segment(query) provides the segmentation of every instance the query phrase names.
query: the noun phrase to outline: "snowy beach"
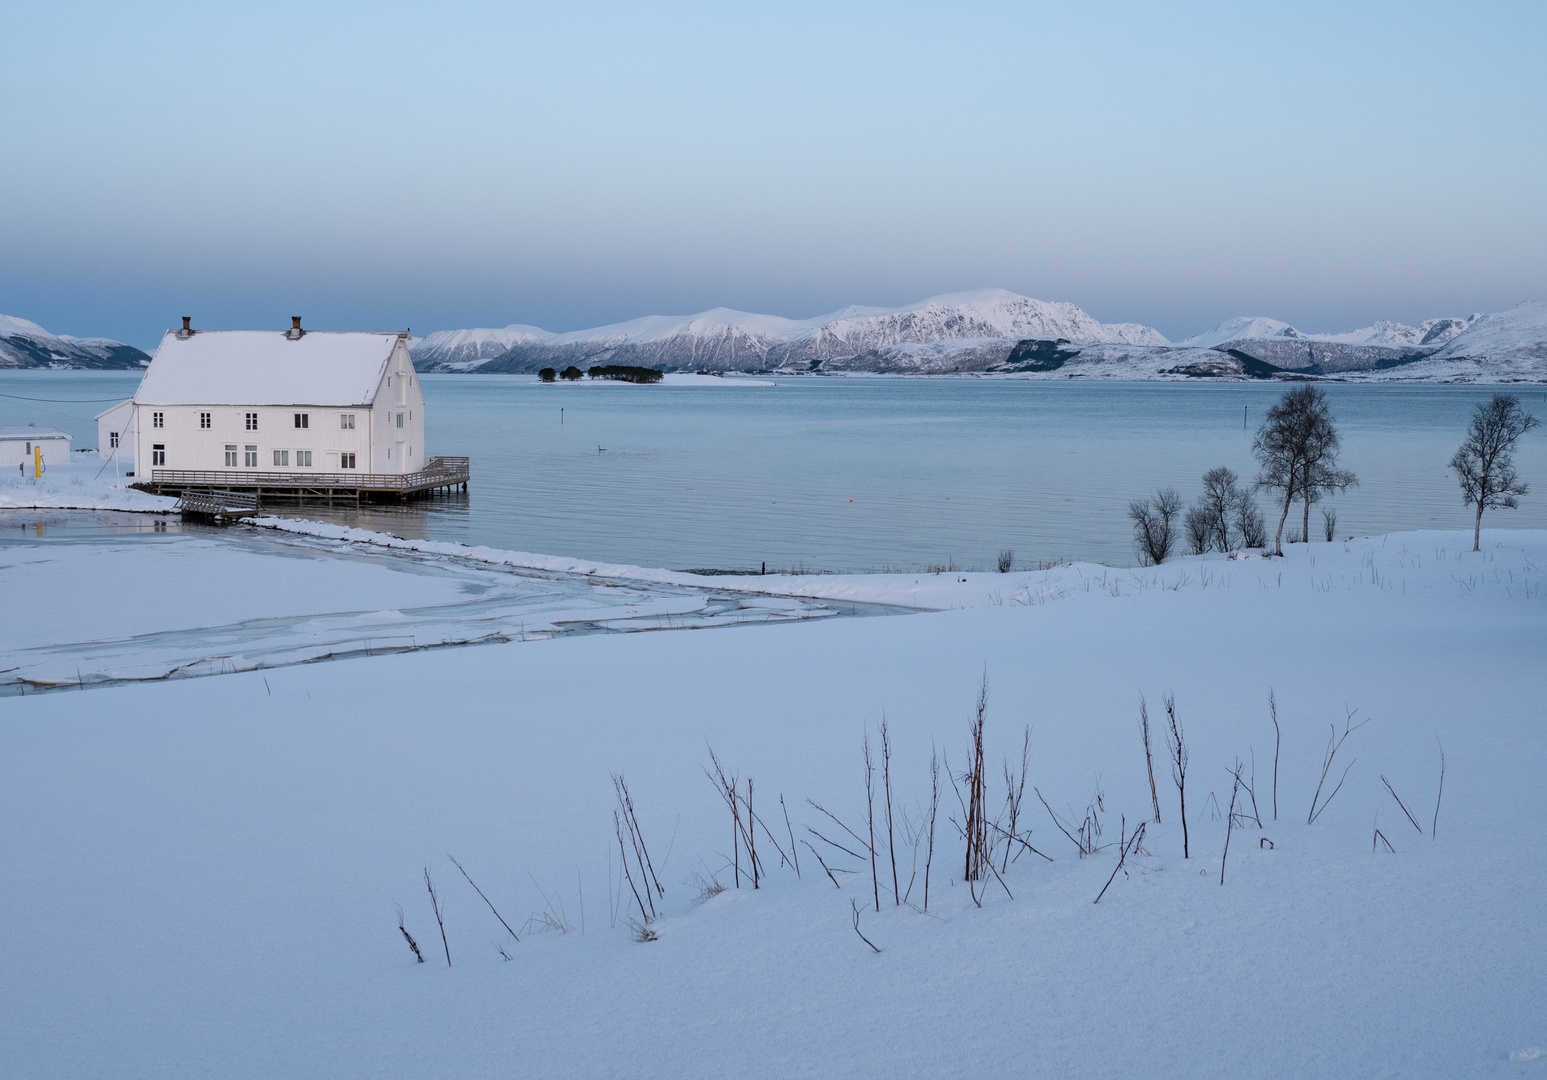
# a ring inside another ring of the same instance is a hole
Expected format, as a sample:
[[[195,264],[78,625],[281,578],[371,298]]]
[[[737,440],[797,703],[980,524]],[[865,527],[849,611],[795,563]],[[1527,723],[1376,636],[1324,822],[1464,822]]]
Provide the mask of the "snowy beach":
[[[574,1076],[863,1075],[1199,1076],[1525,1076],[1547,1038],[1539,906],[1547,874],[1532,856],[1544,815],[1543,636],[1547,532],[1485,530],[1479,555],[1463,533],[1411,533],[1289,547],[1286,559],[1188,557],[1143,570],[1066,565],[1028,573],[717,578],[718,595],[765,593],[935,609],[927,613],[739,629],[558,637],[6,699],[3,915],[13,932],[0,1033],[15,1075]],[[251,542],[179,536],[185,564],[163,566],[213,598],[152,617],[192,649],[202,616],[279,619],[291,634],[350,594],[386,611],[433,605],[519,567],[641,591],[687,587],[672,573],[396,541],[247,531]],[[1030,727],[1028,776],[1019,829],[1050,860],[998,847],[1004,871],[974,893],[962,880],[961,809],[946,777],[967,765],[968,727],[984,673],[990,812],[998,813]],[[808,799],[865,832],[863,741],[886,717],[896,824],[876,876],[807,829],[857,849]],[[662,887],[652,941],[636,942],[614,829],[611,772],[624,773]],[[9,549],[7,590],[122,571],[87,543]],[[753,891],[726,806],[704,775],[710,746],[729,770],[754,779],[765,875]],[[1186,859],[1177,802],[1158,727],[1172,693],[1189,752]],[[926,848],[910,846],[930,801],[930,748],[946,754],[926,913],[921,909]],[[1141,693],[1149,703],[1161,821],[1125,849],[1152,803],[1137,719]],[[1236,759],[1255,785],[1255,814],[1237,819],[1219,884]],[[60,615],[5,651],[75,642],[82,620]],[[131,591],[103,604],[101,634],[153,601]],[[1329,736],[1354,715],[1308,825]],[[449,851],[521,938],[517,942],[447,858]],[[423,884],[427,865],[442,903],[444,945]],[[397,926],[399,907],[427,962],[417,964]],[[1084,857],[1038,798],[1079,838],[1101,827]],[[1273,691],[1280,726],[1275,819]],[[906,905],[892,897],[892,850]],[[727,888],[699,904],[705,881]]]

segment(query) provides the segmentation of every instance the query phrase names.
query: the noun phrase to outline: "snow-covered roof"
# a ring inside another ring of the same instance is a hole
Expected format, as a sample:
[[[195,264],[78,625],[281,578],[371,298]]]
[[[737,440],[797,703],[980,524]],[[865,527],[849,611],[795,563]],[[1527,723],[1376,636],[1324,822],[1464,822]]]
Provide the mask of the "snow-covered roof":
[[[112,414],[133,406],[134,402],[134,398],[130,398],[124,400],[97,414],[93,419],[100,421]]]
[[[54,427],[28,427],[0,427],[0,440],[19,440],[37,441],[53,439],[71,440],[71,436],[62,430]]]
[[[140,405],[262,405],[363,406],[371,403],[399,336],[394,332],[308,332],[294,340],[282,331],[197,331],[186,337],[170,330],[164,336],[133,399]]]

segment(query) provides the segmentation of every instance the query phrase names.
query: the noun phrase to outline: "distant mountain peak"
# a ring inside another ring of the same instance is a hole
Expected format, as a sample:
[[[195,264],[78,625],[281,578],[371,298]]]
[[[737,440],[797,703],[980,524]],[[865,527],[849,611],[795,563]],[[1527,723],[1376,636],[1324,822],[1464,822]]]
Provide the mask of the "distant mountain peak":
[[[51,333],[36,323],[19,317],[0,314],[0,368],[112,369],[145,367],[150,363],[150,357],[140,350],[114,340],[103,338],[79,338]]]

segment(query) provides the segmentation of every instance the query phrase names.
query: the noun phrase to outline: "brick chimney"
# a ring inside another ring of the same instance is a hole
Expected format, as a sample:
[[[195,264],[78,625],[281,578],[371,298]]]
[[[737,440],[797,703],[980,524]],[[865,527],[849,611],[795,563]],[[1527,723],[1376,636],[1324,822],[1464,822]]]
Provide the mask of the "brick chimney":
[[[182,328],[176,334],[179,339],[186,339],[192,336],[195,332],[191,327],[191,317],[187,316],[182,316]]]
[[[301,328],[301,316],[292,316],[292,326],[285,336],[292,341],[299,340],[307,332]]]

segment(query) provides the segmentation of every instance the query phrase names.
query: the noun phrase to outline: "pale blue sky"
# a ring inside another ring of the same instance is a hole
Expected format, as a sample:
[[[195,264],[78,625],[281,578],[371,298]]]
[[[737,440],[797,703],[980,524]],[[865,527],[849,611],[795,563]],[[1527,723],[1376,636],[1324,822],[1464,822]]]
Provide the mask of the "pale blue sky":
[[[311,326],[435,329],[526,322],[556,330],[722,305],[805,318],[852,303],[895,305],[936,293],[991,286],[1078,303],[1102,321],[1145,321],[1175,339],[1237,314],[1270,314],[1314,331],[1501,308],[1547,294],[1547,4],[1265,4],[374,4],[10,3],[0,7],[0,148],[0,309],[68,334],[106,334],[147,347],[183,313],[208,327],[277,327],[299,312]]]

